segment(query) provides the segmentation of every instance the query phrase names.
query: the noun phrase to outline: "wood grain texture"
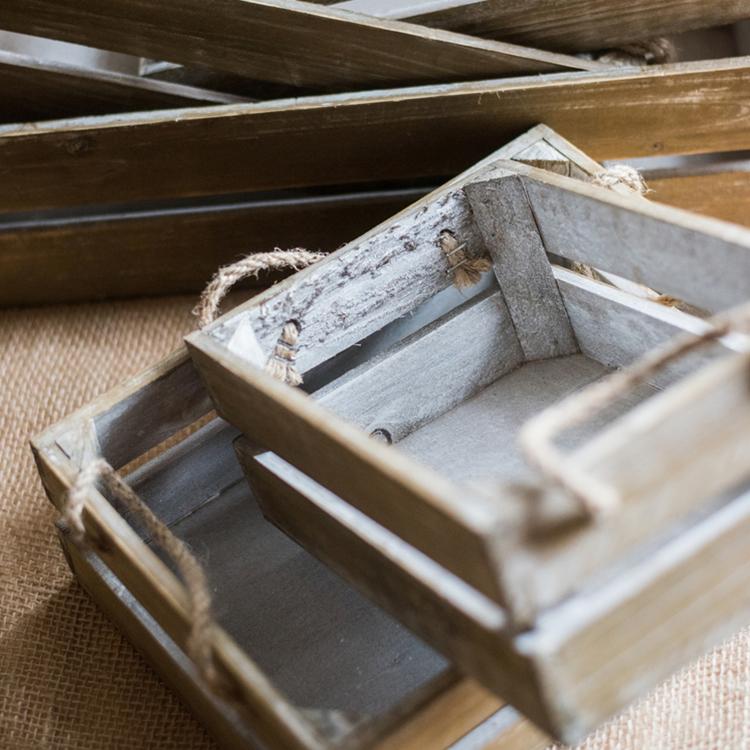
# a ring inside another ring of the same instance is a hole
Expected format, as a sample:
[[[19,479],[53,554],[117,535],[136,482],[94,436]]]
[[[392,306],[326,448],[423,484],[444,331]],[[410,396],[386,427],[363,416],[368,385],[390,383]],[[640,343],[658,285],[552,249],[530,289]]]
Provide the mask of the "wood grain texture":
[[[540,675],[551,691],[566,686],[561,715],[572,719],[569,742],[581,738],[590,728],[643,695],[679,669],[745,626],[750,618],[750,589],[748,585],[747,536],[750,531],[750,492],[743,493],[665,542],[656,555],[646,555],[612,581],[612,585],[574,598],[555,612],[555,617],[543,618],[523,646],[540,655]]]
[[[583,353],[610,368],[623,368],[678,334],[689,332],[699,335],[710,328],[704,320],[657,301],[644,299],[562,268],[555,266],[553,271],[578,342]],[[663,388],[732,350],[731,343],[725,340],[723,346],[705,347],[689,354],[654,374],[648,382],[659,388]]]
[[[652,192],[648,197],[652,200],[746,226],[750,226],[750,165],[745,164],[743,168],[731,167],[715,172],[650,176],[646,170],[644,176]]]
[[[187,595],[183,585],[154,552],[146,546],[103,495],[94,490],[88,496],[83,518],[87,535],[99,548],[99,555],[105,564],[142,605],[179,647],[184,649],[189,632],[190,618]],[[262,741],[300,750],[323,750],[325,744],[315,730],[277,690],[255,664],[222,629],[217,627],[212,631],[215,658],[220,669],[237,689],[237,703],[246,705],[255,730]],[[45,445],[45,438],[35,443],[36,455],[50,500],[60,508],[79,470],[53,446]]]
[[[523,184],[519,178],[513,176],[486,182],[474,182],[464,188],[485,245],[493,260],[493,267],[526,360],[535,360],[577,353],[578,347],[564,305],[560,296],[537,224]]]
[[[529,663],[512,649],[512,639],[502,632],[505,622],[504,611],[441,567],[365,516],[274,454],[264,454],[256,458],[244,454],[243,439],[239,440],[238,454],[266,516],[305,548],[363,591],[366,595],[418,633],[460,667],[469,671],[490,687],[535,716],[538,721],[545,721],[539,707],[541,699]],[[519,684],[518,675],[525,676]]]
[[[246,726],[206,689],[205,685],[195,678],[192,664],[152,617],[92,551],[81,549],[72,542],[68,533],[57,530],[62,547],[71,569],[79,583],[95,603],[127,638],[165,682],[197,716],[215,740],[226,750],[248,750],[248,746],[256,747],[259,740],[256,734]],[[101,741],[109,741],[104,736]]]
[[[382,0],[350,0],[336,6],[391,18],[407,18],[413,22],[550,49],[571,52],[602,49],[663,35],[732,23],[750,17],[750,6],[746,0],[716,0],[709,3],[698,0],[668,0],[657,5],[647,0],[615,0],[605,3],[595,0],[474,0],[447,3],[443,0],[392,4]]]
[[[331,251],[395,213],[425,193],[423,189],[414,189],[355,194],[269,200],[247,198],[221,204],[172,209],[131,211],[73,218],[17,221],[0,226],[0,305],[26,305],[163,294],[200,293],[218,268],[250,253],[295,247]],[[266,274],[249,285],[266,286],[279,277]]]
[[[603,65],[565,56],[394,21],[385,21],[289,0],[216,0],[209,6],[196,0],[164,0],[157,4],[144,0],[79,0],[62,4],[49,0],[5,0],[1,20],[6,30],[63,40],[153,59],[204,66],[253,78],[303,87],[345,90],[383,85],[410,85],[496,77],[513,73],[593,69]]]
[[[47,120],[59,118],[195,106],[199,104],[225,104],[247,101],[246,98],[173,83],[149,80],[141,77],[122,73],[94,70],[58,62],[38,60],[28,56],[0,50],[0,123]]]
[[[0,127],[0,148],[3,154],[0,204],[7,212],[99,203],[144,200],[330,184],[344,184],[457,174],[523,131],[543,121],[598,160],[662,154],[695,153],[750,148],[749,102],[750,66],[745,58],[724,61],[680,64],[647,71],[620,71],[603,74],[571,74],[375,93],[314,98],[283,102],[178,110],[160,114],[120,116],[56,122],[42,126]]]

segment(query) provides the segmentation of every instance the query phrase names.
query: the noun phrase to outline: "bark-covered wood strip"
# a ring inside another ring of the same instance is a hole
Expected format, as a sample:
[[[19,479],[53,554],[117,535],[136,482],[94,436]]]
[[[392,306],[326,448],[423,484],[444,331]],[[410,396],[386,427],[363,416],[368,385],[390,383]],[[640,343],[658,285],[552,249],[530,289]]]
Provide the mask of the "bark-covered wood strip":
[[[745,0],[669,0],[656,4],[648,0],[614,0],[604,3],[599,0],[491,0],[426,0],[391,4],[386,0],[348,0],[335,6],[380,17],[409,20],[416,23],[555,50],[574,52],[603,49],[664,35],[733,23],[750,17],[750,4]]]
[[[747,90],[750,86],[750,60],[742,59],[682,64],[644,71],[629,70],[599,74],[571,74],[297,100],[62,121],[40,126],[1,127],[0,205],[6,211],[37,210],[48,207],[150,199],[330,184],[341,184],[457,174],[530,127],[543,121],[597,160],[664,154],[711,152],[750,148]]]
[[[411,85],[487,78],[511,74],[563,70],[584,70],[602,67],[599,63],[396,21],[381,20],[290,0],[215,0],[209,5],[198,0],[79,0],[62,4],[49,0],[4,0],[1,23],[6,30],[42,36],[174,63],[199,65],[262,80],[321,90],[345,90],[386,85]]]
[[[204,288],[217,268],[248,254],[282,248],[305,247],[311,250],[333,250],[405,207],[426,192],[421,189],[398,190],[301,199],[241,201],[224,205],[128,213],[75,220],[32,221],[0,227],[0,305],[24,305],[148,295],[198,293]],[[265,287],[279,276],[266,275],[249,283]]]

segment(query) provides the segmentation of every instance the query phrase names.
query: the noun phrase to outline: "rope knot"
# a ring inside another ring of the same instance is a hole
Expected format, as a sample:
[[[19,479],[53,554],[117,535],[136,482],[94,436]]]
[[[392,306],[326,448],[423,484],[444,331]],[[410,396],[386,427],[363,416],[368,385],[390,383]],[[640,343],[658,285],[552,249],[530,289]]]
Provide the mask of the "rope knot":
[[[439,244],[449,264],[447,273],[452,275],[454,285],[460,289],[472,286],[479,282],[482,274],[492,269],[492,261],[487,257],[471,257],[466,253],[467,242],[460,242],[450,230],[443,230],[439,237]]]
[[[598,186],[612,189],[618,186],[623,186],[636,193],[644,197],[650,190],[650,189],[639,171],[631,166],[623,164],[618,164],[597,173],[591,178],[591,183]]]
[[[301,328],[296,321],[289,321],[284,326],[273,351],[266,364],[265,371],[277,379],[294,387],[301,385],[303,380],[296,367],[299,337]]]

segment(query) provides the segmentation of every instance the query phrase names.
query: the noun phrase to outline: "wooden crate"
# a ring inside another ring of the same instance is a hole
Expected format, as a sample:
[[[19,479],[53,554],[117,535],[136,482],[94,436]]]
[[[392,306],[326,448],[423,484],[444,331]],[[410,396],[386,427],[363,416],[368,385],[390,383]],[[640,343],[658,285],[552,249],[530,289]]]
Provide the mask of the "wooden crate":
[[[240,699],[229,703],[213,694],[183,650],[190,625],[186,589],[151,544],[140,525],[101,492],[95,490],[87,502],[83,518],[92,548],[81,549],[63,528],[60,535],[70,563],[82,584],[226,747],[345,747],[412,748],[447,746],[463,738],[472,747],[524,750],[546,747],[549,740],[511,707],[472,679],[460,677],[447,660],[261,519],[257,504],[244,480],[232,446],[239,432],[213,414],[210,399],[186,350],[182,350],[47,430],[31,443],[49,499],[61,509],[80,469],[95,456],[103,456],[174,531],[189,542],[204,561],[213,587],[220,627],[213,634],[215,655]],[[507,151],[567,172],[570,164],[545,145],[542,127]]]
[[[582,263],[713,313],[750,298],[750,232],[575,179],[595,173],[599,165],[543,128],[533,132],[305,272],[242,306],[209,329],[187,337],[188,345],[219,413],[250,440],[239,445],[242,459],[267,516],[459,665],[551,733],[572,742],[691,658],[747,621],[749,604],[743,542],[750,496],[737,489],[749,477],[743,455],[750,437],[746,355],[724,358],[729,351],[747,352],[747,339],[723,339],[717,347],[672,364],[587,430],[576,431],[571,462],[622,501],[609,516],[581,519],[570,506],[560,512],[567,524],[542,531],[526,485],[537,478],[525,471],[513,443],[526,418],[681,332],[706,332],[702,318],[584,276],[556,263]],[[473,254],[490,253],[495,275],[469,292],[455,292],[451,264],[440,245],[446,230]],[[273,379],[262,368],[290,321],[301,328],[298,361],[312,398]],[[563,174],[508,159],[518,155]]]
[[[549,741],[511,708],[473,681],[459,676],[450,663],[264,521],[237,464],[232,446],[237,431],[215,417],[204,418],[211,407],[188,357],[181,351],[38,437],[32,445],[50,500],[61,507],[82,463],[95,451],[120,469],[147,504],[199,553],[210,576],[220,628],[213,633],[215,654],[234,690],[232,701],[214,695],[183,650],[188,629],[186,592],[137,524],[96,491],[86,506],[85,521],[92,547],[82,550],[62,528],[61,537],[70,565],[84,587],[195,712],[224,748],[327,748],[349,747],[412,748],[449,745],[464,737],[476,745],[511,750],[544,748]],[[201,414],[201,428],[189,429]]]

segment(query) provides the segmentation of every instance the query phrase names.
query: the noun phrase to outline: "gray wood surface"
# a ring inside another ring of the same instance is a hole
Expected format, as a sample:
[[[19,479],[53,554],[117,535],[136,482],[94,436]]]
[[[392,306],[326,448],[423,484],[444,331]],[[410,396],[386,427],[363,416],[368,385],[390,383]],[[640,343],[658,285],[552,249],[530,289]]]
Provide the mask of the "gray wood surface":
[[[547,251],[621,276],[715,313],[742,303],[750,298],[750,232],[745,228],[643,200],[637,196],[623,195],[519,164],[516,169],[521,174]]]
[[[573,354],[579,350],[556,284],[540,233],[522,181],[516,177],[506,177],[494,181],[476,182],[464,188],[474,217],[485,245],[493,260],[493,267],[526,359],[535,360]]]
[[[397,347],[330,384],[314,395],[320,403],[342,417],[371,433],[376,430],[385,430],[395,442],[473,395],[520,364],[523,358],[513,326],[502,296],[496,292],[489,292],[401,342]]]
[[[173,526],[173,530],[197,552],[206,567],[213,588],[215,612],[221,624],[285,695],[300,708],[336,710],[352,723],[381,716],[396,708],[400,702],[448,668],[446,661],[264,520],[244,481]]]
[[[709,326],[703,320],[667,305],[634,296],[606,284],[589,279],[555,265],[553,270],[575,333],[583,353],[611,368],[619,368],[629,364],[680,333],[689,332],[697,335],[707,330]],[[742,350],[742,342],[726,336],[722,341],[691,353],[650,377],[651,384],[661,388],[667,386],[720,356],[724,356],[731,350]]]

